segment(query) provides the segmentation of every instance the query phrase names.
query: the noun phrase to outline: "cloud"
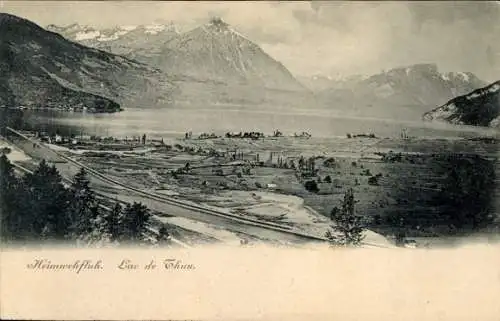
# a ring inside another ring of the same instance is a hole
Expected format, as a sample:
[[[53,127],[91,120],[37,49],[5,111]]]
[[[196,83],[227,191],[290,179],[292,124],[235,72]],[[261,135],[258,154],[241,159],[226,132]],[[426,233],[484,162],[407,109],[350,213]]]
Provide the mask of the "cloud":
[[[99,2],[80,1],[76,2],[60,1],[5,1],[3,10],[20,15],[44,25],[52,23],[65,25],[75,22],[101,27],[120,25],[147,24],[158,20],[175,22],[183,32],[206,22],[213,16],[220,16],[238,30],[260,45],[271,55],[285,64],[292,72],[303,75],[319,73],[326,74],[374,73],[380,70],[402,65],[425,62],[436,62],[443,70],[455,70],[472,71],[487,80],[500,79],[500,61],[497,57],[500,52],[500,7],[497,2],[408,2],[404,1],[382,2],[340,2],[334,1],[288,2],[281,1],[267,2],[160,2],[105,1]]]
[[[467,21],[475,24],[475,28],[480,28],[489,29],[498,26],[498,22],[500,18],[500,7],[497,2],[489,1],[476,1],[472,2],[460,1],[453,1],[448,3],[436,2],[412,2],[407,4],[413,16],[415,23],[420,26],[425,23],[431,21],[446,25],[453,24],[462,21]]]

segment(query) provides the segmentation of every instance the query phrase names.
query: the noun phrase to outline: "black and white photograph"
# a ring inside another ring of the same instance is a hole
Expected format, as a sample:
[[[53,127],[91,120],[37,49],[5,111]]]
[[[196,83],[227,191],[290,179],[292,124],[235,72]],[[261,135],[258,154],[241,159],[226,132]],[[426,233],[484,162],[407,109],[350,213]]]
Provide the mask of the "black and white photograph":
[[[500,211],[499,174],[500,82],[500,5],[499,1],[394,2],[292,1],[249,2],[87,1],[0,1],[0,203],[2,248],[60,246],[80,248],[196,248],[206,246],[224,246],[242,249],[260,245],[306,248],[320,244],[333,248],[399,248],[409,251],[457,246],[471,242],[491,243],[499,241]]]

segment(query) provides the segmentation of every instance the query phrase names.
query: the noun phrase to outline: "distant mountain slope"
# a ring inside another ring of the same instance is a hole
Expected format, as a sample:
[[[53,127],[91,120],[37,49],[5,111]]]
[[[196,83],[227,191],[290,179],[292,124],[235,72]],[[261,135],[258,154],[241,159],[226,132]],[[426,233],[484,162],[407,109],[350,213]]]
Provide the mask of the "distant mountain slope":
[[[22,63],[18,63],[17,58],[17,52],[10,46],[3,43],[0,46],[0,92],[0,107],[15,107],[46,108],[68,110],[81,110],[86,109],[91,112],[112,112],[120,110],[120,105],[110,99],[78,90],[74,90],[64,86],[59,83],[46,72],[30,63],[29,60]]]
[[[424,114],[422,119],[429,121],[443,121],[455,124],[459,124],[481,126],[500,127],[500,80],[485,87],[473,91],[465,95],[454,98],[447,103]]]
[[[315,75],[313,76],[303,76],[299,78],[299,81],[312,91],[317,92],[332,90],[346,89],[351,88],[361,81],[369,78],[361,75],[352,75],[345,77],[335,77],[319,75]]]
[[[98,50],[89,48],[70,41],[55,33],[48,31],[29,21],[12,15],[0,13],[0,66],[2,73],[0,89],[4,100],[3,104],[8,103],[33,105],[40,104],[47,104],[52,107],[59,104],[66,105],[75,105],[79,99],[88,102],[95,99],[95,106],[100,106],[105,102],[105,106],[117,106],[112,101],[122,104],[154,102],[159,99],[153,95],[159,87],[166,90],[169,88],[168,83],[161,77],[161,73],[143,64]]]
[[[65,27],[61,27],[54,25],[47,26],[47,30],[57,33],[72,41],[78,42],[86,46],[107,51],[115,54],[127,56],[133,51],[139,49],[154,52],[158,46],[179,34],[175,25],[171,24],[166,25],[160,24],[133,26],[124,26],[107,29],[98,29],[87,26],[81,26],[77,24],[73,24]]]
[[[470,73],[457,72],[441,73],[435,64],[417,64],[411,66],[392,69],[354,82],[350,79],[344,83],[337,84],[336,88],[330,88],[319,93],[320,98],[324,104],[330,104],[334,108],[343,108],[356,111],[360,114],[364,113],[373,116],[392,117],[390,116],[404,117],[410,119],[419,119],[424,112],[432,108],[443,104],[455,96],[464,94],[487,84],[480,80],[474,74]]]

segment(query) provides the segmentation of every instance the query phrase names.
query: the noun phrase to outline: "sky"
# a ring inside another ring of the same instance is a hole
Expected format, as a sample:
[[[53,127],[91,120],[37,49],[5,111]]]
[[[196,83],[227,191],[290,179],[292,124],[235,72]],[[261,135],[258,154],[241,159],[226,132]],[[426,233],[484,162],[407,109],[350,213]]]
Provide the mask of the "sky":
[[[471,71],[487,82],[500,80],[500,1],[483,1],[409,2],[404,1],[384,2],[341,2],[337,1],[291,2],[284,1],[264,2],[211,2],[89,1],[22,1],[0,0],[0,11],[22,16],[44,26],[49,24],[64,25],[75,23],[97,27],[149,24],[156,22],[174,22],[182,32],[207,22],[212,16],[219,16],[241,33],[258,44],[270,55],[281,62],[293,73],[298,76],[324,75],[333,77],[360,74],[370,75],[391,68],[419,63],[436,63],[441,71]]]

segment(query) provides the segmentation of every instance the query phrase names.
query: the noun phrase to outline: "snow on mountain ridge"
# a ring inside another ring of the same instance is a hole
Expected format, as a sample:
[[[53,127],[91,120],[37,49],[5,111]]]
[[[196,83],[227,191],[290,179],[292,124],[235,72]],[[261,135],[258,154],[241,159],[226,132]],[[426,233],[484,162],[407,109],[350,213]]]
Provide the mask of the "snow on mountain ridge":
[[[99,31],[81,31],[77,33],[76,34],[74,37],[76,41],[80,41],[87,40],[95,39],[101,36],[101,32]]]
[[[134,25],[122,25],[124,26],[119,26],[120,29],[127,31],[131,31],[135,30],[138,26]]]
[[[177,27],[172,23],[171,23],[167,25],[163,24],[154,24],[142,26],[145,30],[144,32],[148,34],[157,34],[161,32],[166,31],[178,33]]]
[[[78,42],[83,41],[90,41],[95,40],[99,42],[105,42],[117,40],[121,37],[126,35],[134,31],[141,31],[145,34],[152,35],[156,35],[162,32],[167,32],[178,33],[177,27],[173,23],[167,24],[135,25],[126,25],[100,29],[88,26],[82,26],[76,23],[66,26],[59,26],[52,24],[46,26],[47,30],[59,33],[67,38]],[[85,43],[86,46],[91,44]]]

